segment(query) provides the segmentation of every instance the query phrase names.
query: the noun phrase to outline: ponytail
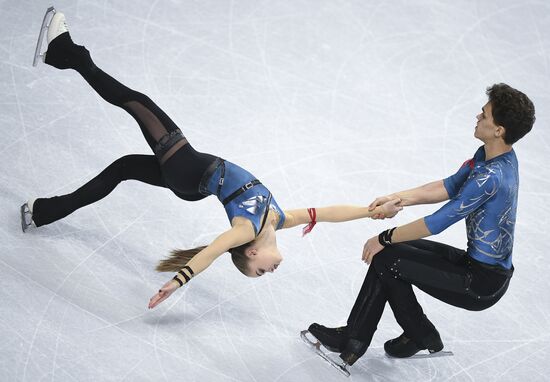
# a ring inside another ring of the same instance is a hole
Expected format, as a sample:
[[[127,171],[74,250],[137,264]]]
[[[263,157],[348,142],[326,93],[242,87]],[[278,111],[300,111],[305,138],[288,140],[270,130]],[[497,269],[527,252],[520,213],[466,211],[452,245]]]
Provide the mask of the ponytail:
[[[171,251],[171,254],[166,258],[160,261],[156,267],[156,271],[161,272],[176,272],[183,268],[196,254],[203,250],[207,246],[202,246],[187,250],[176,249]]]
[[[156,267],[156,271],[161,272],[176,272],[183,268],[196,254],[203,250],[207,246],[202,246],[187,250],[176,249],[171,251],[170,256],[160,261]],[[248,259],[245,252],[255,241],[251,241],[240,246],[227,250],[231,255],[231,259],[238,270],[245,275],[247,275],[248,269]]]

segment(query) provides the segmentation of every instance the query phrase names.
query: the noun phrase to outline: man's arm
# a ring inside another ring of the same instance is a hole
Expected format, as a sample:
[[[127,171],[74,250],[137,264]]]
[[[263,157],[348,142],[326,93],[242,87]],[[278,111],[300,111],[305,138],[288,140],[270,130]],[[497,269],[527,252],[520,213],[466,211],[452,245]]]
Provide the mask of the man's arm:
[[[495,195],[498,190],[500,182],[498,176],[488,171],[478,173],[464,184],[460,194],[452,199],[433,214],[394,229],[389,240],[392,244],[407,241],[414,240],[437,234],[443,231],[453,224],[463,219],[482,205]],[[379,242],[378,235],[368,240],[364,247],[363,254],[363,260],[369,263],[374,255],[384,248]]]
[[[401,198],[403,206],[408,206],[422,204],[429,204],[438,203],[450,199],[457,195],[462,185],[467,179],[471,171],[474,167],[475,160],[483,154],[482,148],[479,148],[472,159],[465,161],[460,167],[456,173],[444,179],[428,183],[416,188],[402,191],[378,198],[368,206],[372,209],[396,197]],[[383,218],[385,216],[377,215],[373,218]]]
[[[399,227],[395,230],[392,236],[392,243],[396,243],[420,239],[426,237],[433,235],[432,234],[425,223],[424,218],[421,218],[412,222]]]
[[[397,193],[397,196],[401,199],[404,206],[408,206],[422,204],[429,204],[438,203],[449,199],[449,196],[442,180],[437,180],[413,189],[402,191]]]
[[[450,199],[442,179],[437,181],[431,182],[415,188],[394,193],[389,195],[376,198],[368,207],[372,210],[381,205],[389,200],[397,198],[401,200],[401,206],[409,206],[421,204],[430,204],[437,203]]]
[[[391,237],[391,243],[393,244],[407,241],[420,239],[432,235],[432,234],[425,223],[424,218],[422,218],[405,225],[395,228]],[[369,264],[371,263],[374,256],[385,247],[379,242],[378,234],[368,240],[365,244],[363,249],[362,258],[363,261]]]

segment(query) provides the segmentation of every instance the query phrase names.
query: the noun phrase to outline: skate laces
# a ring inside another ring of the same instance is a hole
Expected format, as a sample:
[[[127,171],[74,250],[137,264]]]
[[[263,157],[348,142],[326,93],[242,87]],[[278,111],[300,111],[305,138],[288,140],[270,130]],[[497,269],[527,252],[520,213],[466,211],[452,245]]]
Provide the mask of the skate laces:
[[[56,30],[56,34],[59,35],[61,34],[69,31],[68,25],[64,16],[60,16],[62,17],[62,19],[58,24]]]

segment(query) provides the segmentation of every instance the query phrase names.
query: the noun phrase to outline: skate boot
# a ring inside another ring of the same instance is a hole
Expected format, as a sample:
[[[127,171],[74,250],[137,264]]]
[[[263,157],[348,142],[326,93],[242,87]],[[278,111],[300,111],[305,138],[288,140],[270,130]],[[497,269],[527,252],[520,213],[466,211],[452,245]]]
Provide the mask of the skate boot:
[[[420,351],[427,349],[430,354],[440,352],[444,346],[437,330],[436,330],[424,338],[421,344],[417,344],[403,333],[398,337],[384,343],[384,349],[388,356],[398,358],[407,358],[413,356]]]
[[[47,39],[48,45],[57,37],[64,33],[69,33],[69,31],[64,14],[60,12],[56,12],[53,16],[47,30]]]
[[[22,231],[25,232],[28,228],[32,226],[36,226],[32,218],[32,212],[35,199],[30,199],[30,200],[23,204],[20,208],[21,219],[21,223]]]
[[[344,362],[346,366],[351,366],[365,353],[368,348],[368,344],[362,341],[357,339],[349,338],[347,342],[343,351],[341,352],[340,357]]]
[[[88,50],[82,46],[74,44],[71,38],[64,14],[55,10],[52,7],[47,10],[37,45],[37,50],[35,56],[35,63],[40,56],[45,63],[60,69],[76,68],[80,63],[91,61]],[[44,36],[44,30],[47,30],[47,52],[40,54],[39,52]],[[46,21],[50,18],[49,23]]]
[[[76,45],[72,40],[69,33],[64,14],[57,12],[53,17],[48,30],[48,48],[45,54],[44,62],[59,69],[64,69],[75,68],[79,63],[90,60],[90,56],[88,51],[84,46]]]
[[[327,349],[332,352],[341,352],[344,350],[347,340],[346,327],[328,328],[322,325],[314,323],[309,326],[308,331]]]

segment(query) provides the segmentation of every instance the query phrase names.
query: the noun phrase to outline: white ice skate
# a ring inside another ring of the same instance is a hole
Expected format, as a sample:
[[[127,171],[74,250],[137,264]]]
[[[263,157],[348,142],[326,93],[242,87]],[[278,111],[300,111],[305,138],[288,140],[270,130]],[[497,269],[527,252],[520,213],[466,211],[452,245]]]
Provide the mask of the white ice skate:
[[[22,231],[25,232],[28,228],[32,226],[36,227],[36,226],[32,218],[32,212],[33,206],[35,199],[30,199],[30,200],[23,204],[20,208],[21,219],[21,223]]]
[[[64,14],[56,11],[53,6],[48,8],[44,16],[34,55],[33,66],[36,66],[40,58],[44,62],[47,51],[47,46],[50,42],[63,33],[68,32],[68,26],[67,26]],[[43,48],[45,35],[47,37],[46,41],[47,43],[45,49]]]
[[[303,330],[300,334],[302,340],[312,348],[315,352],[319,356],[330,364],[347,377],[349,377],[350,373],[347,369],[348,364],[344,361],[338,358],[338,360],[335,360],[321,349],[322,344],[307,330]],[[307,335],[309,334],[315,340],[311,340]]]

